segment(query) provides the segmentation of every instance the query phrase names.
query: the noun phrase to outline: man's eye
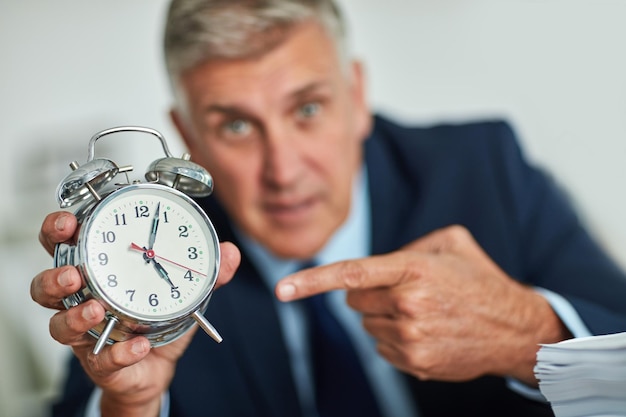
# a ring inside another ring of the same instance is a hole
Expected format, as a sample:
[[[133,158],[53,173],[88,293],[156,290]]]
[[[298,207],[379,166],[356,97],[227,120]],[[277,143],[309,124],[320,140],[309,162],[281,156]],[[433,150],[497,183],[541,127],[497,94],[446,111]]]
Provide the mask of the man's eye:
[[[298,110],[299,116],[303,117],[304,118],[310,118],[316,115],[320,112],[321,108],[320,104],[316,102],[312,102],[302,105]]]
[[[241,119],[237,119],[229,122],[225,124],[225,130],[229,133],[239,135],[245,135],[251,132],[251,126],[249,122]]]

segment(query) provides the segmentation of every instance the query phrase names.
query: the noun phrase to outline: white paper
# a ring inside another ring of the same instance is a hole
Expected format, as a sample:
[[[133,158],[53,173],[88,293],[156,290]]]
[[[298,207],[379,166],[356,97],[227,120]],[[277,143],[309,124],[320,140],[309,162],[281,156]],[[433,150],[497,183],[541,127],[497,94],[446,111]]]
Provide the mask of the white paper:
[[[539,389],[550,403],[557,417],[626,417],[626,332],[608,335],[595,336],[573,339],[553,344],[542,345],[537,354],[537,362],[534,371],[539,383]]]

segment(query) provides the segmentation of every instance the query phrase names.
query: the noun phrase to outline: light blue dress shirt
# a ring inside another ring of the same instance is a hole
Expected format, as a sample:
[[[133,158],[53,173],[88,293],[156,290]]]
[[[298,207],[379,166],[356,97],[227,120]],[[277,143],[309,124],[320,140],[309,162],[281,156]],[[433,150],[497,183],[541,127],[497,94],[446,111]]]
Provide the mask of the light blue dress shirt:
[[[401,375],[377,353],[374,339],[362,327],[360,314],[349,308],[345,302],[345,291],[333,291],[328,296],[329,308],[346,330],[354,345],[384,416],[389,417],[413,417],[417,415],[409,390]],[[347,219],[324,247],[314,258],[315,262],[321,265],[368,256],[371,252],[369,197],[366,174],[363,168],[353,186],[351,210]],[[305,417],[316,417],[310,355],[307,340],[307,324],[302,304],[298,302],[284,303],[274,299],[280,322],[285,337],[297,391],[304,409]],[[260,245],[239,234],[241,245],[260,272],[265,283],[273,291],[277,282],[285,276],[296,271],[302,262],[275,258]]]
[[[333,291],[328,297],[329,307],[346,329],[356,348],[384,417],[417,417],[418,413],[403,377],[377,353],[374,340],[362,327],[360,314],[349,308],[345,302],[345,291]],[[364,167],[353,186],[351,211],[348,218],[326,245],[314,258],[318,264],[326,264],[371,255],[370,241],[371,217],[366,171]],[[307,340],[307,324],[303,307],[299,302],[284,303],[274,299],[286,344],[297,392],[304,409],[304,417],[316,417],[310,355]],[[281,259],[272,255],[260,245],[235,230],[243,248],[259,271],[264,282],[273,293],[276,282],[299,269],[300,261]],[[575,337],[589,336],[590,333],[570,303],[559,295],[541,288],[535,288],[549,303]],[[525,385],[513,379],[508,379],[508,386],[520,394],[535,400],[545,401],[539,390]],[[100,417],[99,402],[101,391],[97,388],[91,396],[86,413],[86,417]],[[164,394],[161,406],[161,417],[167,417],[169,409],[169,395]]]

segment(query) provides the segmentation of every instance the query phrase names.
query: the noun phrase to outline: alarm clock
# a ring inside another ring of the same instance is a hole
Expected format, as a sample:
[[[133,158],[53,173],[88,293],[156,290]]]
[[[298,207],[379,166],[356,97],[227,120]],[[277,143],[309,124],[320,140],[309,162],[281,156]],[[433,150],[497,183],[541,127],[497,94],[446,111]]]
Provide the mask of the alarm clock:
[[[163,136],[154,129],[137,126],[121,126],[97,132],[90,140],[87,162],[81,166],[75,161],[69,164],[73,171],[58,185],[57,198],[61,209],[77,205],[75,214],[79,224],[73,242],[57,244],[54,255],[54,267],[72,265],[77,267],[84,282],[83,289],[62,300],[67,309],[96,298],[106,309],[105,319],[87,332],[98,339],[92,352],[98,354],[106,344],[127,340],[137,335],[144,335],[154,347],[170,343],[188,331],[196,322],[210,336],[219,343],[223,338],[203,315],[213,292],[219,270],[220,254],[218,237],[208,216],[192,198],[209,196],[213,189],[213,179],[204,168],[190,161],[189,153],[179,158],[173,157]],[[130,181],[128,174],[133,166],[119,166],[109,159],[95,158],[95,145],[100,138],[122,132],[137,132],[151,135],[160,141],[165,157],[150,163],[143,181]]]

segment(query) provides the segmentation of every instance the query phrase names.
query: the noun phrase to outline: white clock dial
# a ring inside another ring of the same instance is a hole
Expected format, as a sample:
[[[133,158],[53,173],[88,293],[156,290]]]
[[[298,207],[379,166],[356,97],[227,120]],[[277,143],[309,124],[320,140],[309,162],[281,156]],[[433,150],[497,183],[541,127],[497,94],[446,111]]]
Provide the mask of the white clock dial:
[[[93,289],[116,310],[126,315],[148,321],[166,320],[190,314],[208,297],[215,283],[218,249],[214,231],[205,214],[194,204],[174,190],[158,185],[137,187],[129,186],[104,199],[94,212],[86,225],[85,234],[83,238],[86,262],[97,287]]]

